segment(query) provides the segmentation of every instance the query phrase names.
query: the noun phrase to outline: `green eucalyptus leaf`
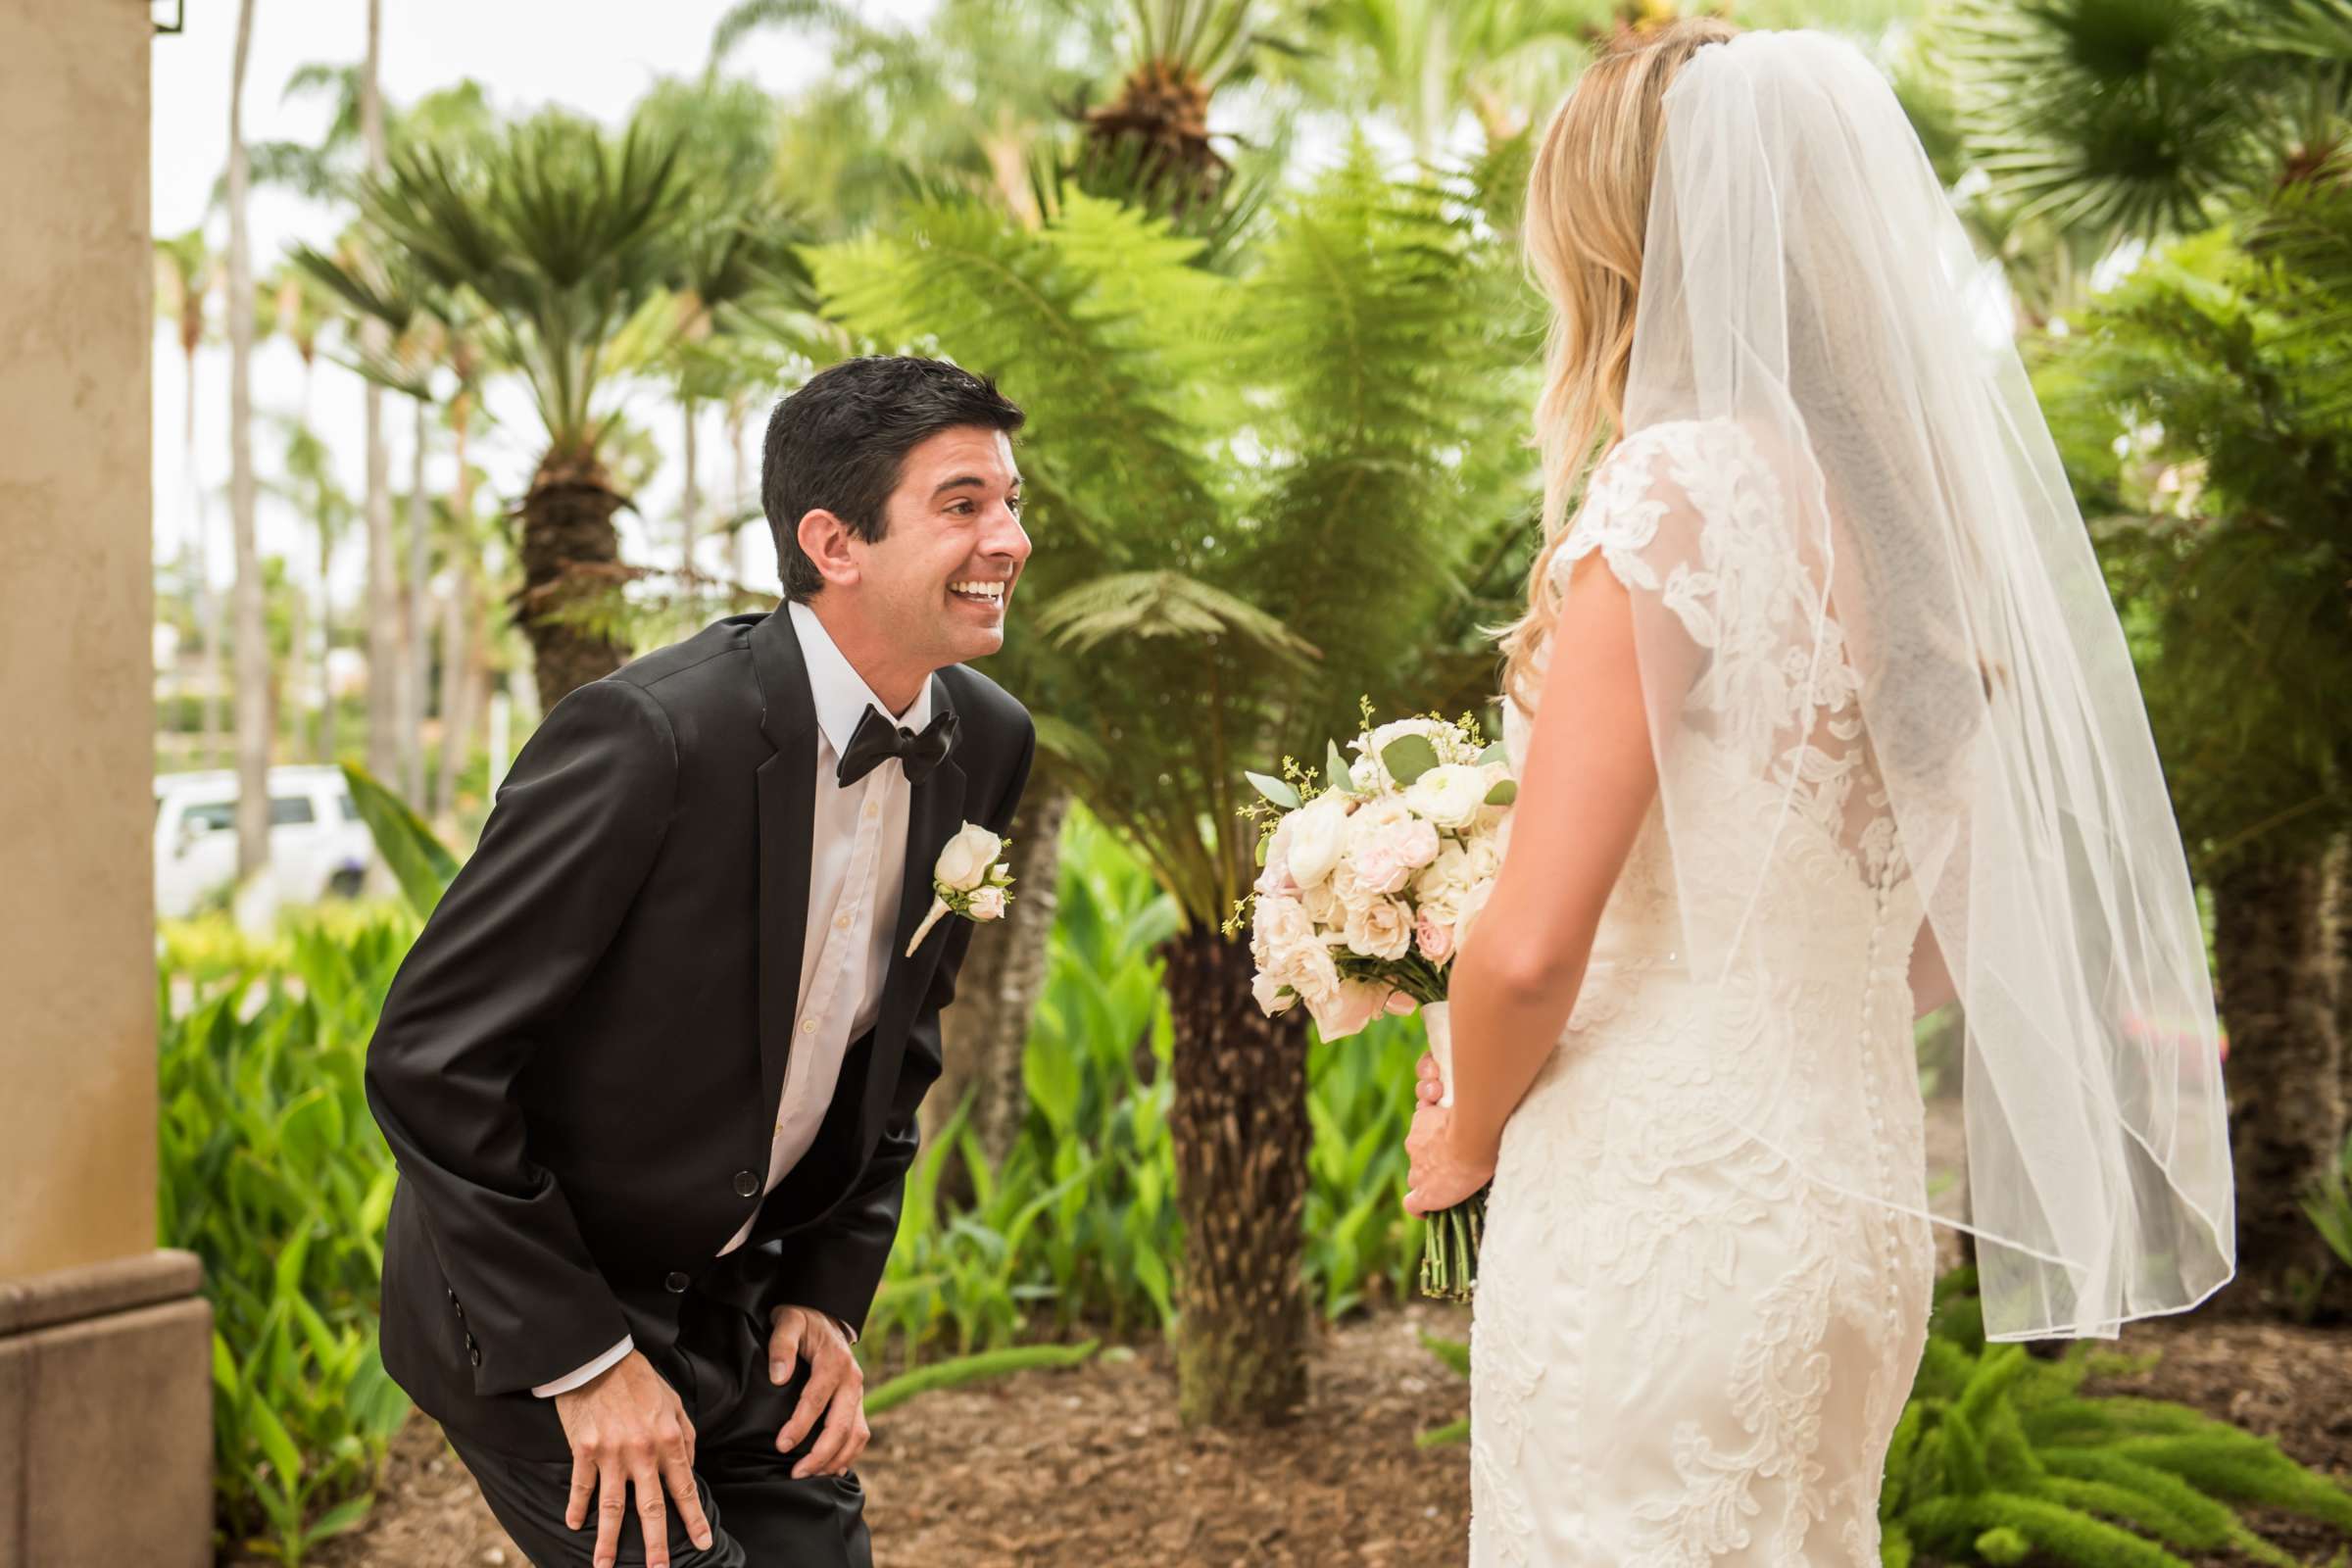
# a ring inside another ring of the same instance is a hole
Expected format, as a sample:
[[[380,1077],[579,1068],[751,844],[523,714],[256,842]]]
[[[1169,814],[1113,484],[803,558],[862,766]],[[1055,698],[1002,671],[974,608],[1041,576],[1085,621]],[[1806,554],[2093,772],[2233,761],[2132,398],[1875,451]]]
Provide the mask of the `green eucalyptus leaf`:
[[[1491,806],[1506,806],[1512,804],[1515,800],[1517,789],[1516,783],[1508,778],[1495,783],[1485,798],[1485,804]]]
[[[1351,771],[1346,757],[1335,741],[1327,741],[1326,781],[1330,787],[1345,790],[1352,788]]]
[[[1498,763],[1508,763],[1508,754],[1506,744],[1497,740],[1480,753],[1477,759],[1477,764],[1483,766]]]
[[[1427,737],[1410,733],[1393,741],[1380,754],[1383,764],[1393,779],[1401,787],[1408,786],[1440,763],[1435,747]]]
[[[1301,803],[1297,791],[1288,783],[1282,779],[1259,773],[1245,771],[1245,777],[1265,799],[1287,810],[1298,808]]]

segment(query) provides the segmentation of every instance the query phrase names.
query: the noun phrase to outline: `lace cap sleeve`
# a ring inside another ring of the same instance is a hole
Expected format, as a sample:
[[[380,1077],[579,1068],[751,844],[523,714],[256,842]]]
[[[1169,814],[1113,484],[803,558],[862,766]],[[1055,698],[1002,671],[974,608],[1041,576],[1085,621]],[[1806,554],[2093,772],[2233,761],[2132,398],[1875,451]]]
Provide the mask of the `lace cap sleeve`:
[[[1718,647],[1740,602],[1780,599],[1789,583],[1774,581],[1795,564],[1778,533],[1778,480],[1740,429],[1723,421],[1688,420],[1647,426],[1627,436],[1604,458],[1588,484],[1586,498],[1551,567],[1563,592],[1577,563],[1598,552],[1614,576],[1638,597],[1650,596],[1674,612],[1692,641],[1707,650]]]

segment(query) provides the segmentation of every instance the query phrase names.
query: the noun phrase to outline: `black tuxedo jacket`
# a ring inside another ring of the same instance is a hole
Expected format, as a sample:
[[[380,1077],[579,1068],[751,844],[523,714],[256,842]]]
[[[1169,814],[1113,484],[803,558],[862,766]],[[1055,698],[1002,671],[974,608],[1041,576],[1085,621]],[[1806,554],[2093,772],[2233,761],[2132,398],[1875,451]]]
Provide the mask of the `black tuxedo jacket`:
[[[384,1366],[429,1414],[488,1445],[552,1456],[566,1452],[550,1402],[527,1392],[592,1360],[629,1333],[656,1363],[674,1339],[684,1290],[727,1297],[755,1314],[791,1302],[862,1325],[895,1233],[920,1099],[941,1068],[938,1026],[972,926],[943,918],[909,959],[902,955],[930,904],[933,860],[966,818],[1003,834],[1018,804],[1035,749],[1024,709],[985,676],[956,665],[933,676],[933,709],[958,714],[956,750],[910,796],[904,886],[878,1022],[851,1045],[815,1144],[772,1193],[761,1197],[797,1010],[809,873],[817,729],[808,678],[788,614],[728,618],[564,697],[521,750],[472,856],[397,972],[368,1054],[368,1097],[400,1167],[384,1250]],[[723,1259],[716,1252],[756,1211],[752,1239]]]

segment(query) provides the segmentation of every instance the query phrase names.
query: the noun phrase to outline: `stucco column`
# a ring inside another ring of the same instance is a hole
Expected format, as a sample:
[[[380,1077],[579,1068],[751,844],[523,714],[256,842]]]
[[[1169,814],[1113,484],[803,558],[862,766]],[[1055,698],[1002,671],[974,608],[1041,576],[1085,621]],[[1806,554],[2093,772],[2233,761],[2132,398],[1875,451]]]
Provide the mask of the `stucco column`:
[[[133,1563],[194,1567],[211,1561],[209,1327],[193,1257],[157,1251],[152,748],[150,367],[154,317],[148,185],[150,12],[145,0],[0,0],[0,1568]]]

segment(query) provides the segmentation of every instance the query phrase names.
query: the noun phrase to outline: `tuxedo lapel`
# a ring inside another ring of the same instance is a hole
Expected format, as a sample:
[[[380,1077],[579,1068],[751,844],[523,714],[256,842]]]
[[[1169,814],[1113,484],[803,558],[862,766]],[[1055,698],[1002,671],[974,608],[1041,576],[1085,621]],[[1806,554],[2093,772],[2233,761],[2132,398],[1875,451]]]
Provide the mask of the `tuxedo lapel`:
[[[793,1037],[806,935],[814,802],[817,724],[806,663],[787,612],[780,608],[753,627],[750,640],[763,703],[761,730],[776,752],[757,771],[759,881],[759,1005],[761,1103],[771,1110],[779,1103]]]
[[[966,777],[952,752],[910,795],[904,872],[890,964],[875,1029],[862,1131],[871,1139],[894,1094],[908,1030],[947,942],[955,915],[940,920],[909,958],[906,949],[929,910],[933,898],[933,870],[939,853],[961,826]],[[931,686],[933,719],[955,708],[946,682],[935,675]]]

